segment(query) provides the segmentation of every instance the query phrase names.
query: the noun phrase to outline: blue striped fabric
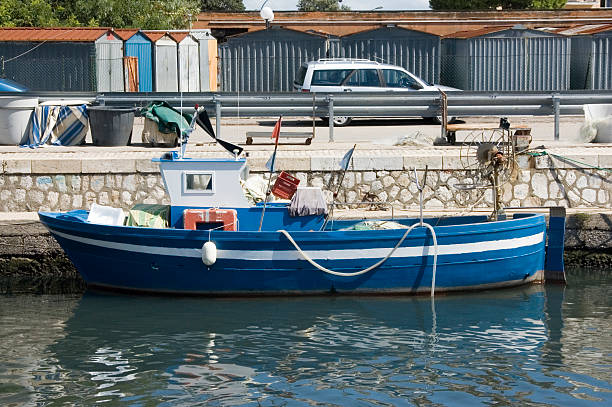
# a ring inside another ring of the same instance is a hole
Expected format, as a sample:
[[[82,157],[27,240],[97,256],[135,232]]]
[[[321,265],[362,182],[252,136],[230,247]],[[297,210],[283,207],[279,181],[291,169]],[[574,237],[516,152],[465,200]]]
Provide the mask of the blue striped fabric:
[[[84,140],[88,130],[88,117],[86,104],[75,106],[44,105],[36,107],[30,123],[28,141],[22,146],[33,148],[39,147],[48,144],[64,146],[68,146],[79,145]]]

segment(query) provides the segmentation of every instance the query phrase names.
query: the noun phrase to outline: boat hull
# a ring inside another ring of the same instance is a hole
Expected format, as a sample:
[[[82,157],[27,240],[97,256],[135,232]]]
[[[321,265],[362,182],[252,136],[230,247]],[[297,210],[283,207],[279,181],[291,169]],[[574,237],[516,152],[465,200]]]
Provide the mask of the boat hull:
[[[358,276],[347,277],[328,274],[313,267],[282,234],[276,231],[244,232],[138,228],[134,227],[94,225],[72,216],[40,213],[40,217],[75,265],[89,286],[109,289],[172,294],[221,295],[278,295],[338,293],[367,294],[402,293],[427,293],[431,290],[435,247],[431,233],[426,228],[415,228],[391,257],[374,270]],[[544,268],[546,233],[546,223],[542,214],[507,221],[452,225],[435,227],[438,249],[435,292],[484,289],[524,284],[535,280]],[[372,265],[387,255],[406,232],[402,229],[389,230],[312,232],[308,231],[291,231],[291,235],[304,252],[322,266],[335,271],[352,273]],[[202,245],[210,239],[218,249],[216,262],[208,267],[202,262]]]

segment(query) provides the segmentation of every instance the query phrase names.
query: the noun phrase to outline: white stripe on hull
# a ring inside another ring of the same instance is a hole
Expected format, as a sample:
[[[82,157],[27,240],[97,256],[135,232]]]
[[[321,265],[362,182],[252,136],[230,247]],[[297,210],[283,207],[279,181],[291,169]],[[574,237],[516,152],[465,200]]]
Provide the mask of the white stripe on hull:
[[[53,230],[54,235],[70,240],[85,244],[112,249],[147,254],[196,258],[201,258],[201,248],[173,248],[113,242],[77,236]],[[454,255],[520,248],[540,244],[544,238],[544,232],[540,232],[533,235],[523,237],[506,239],[485,241],[473,243],[461,243],[438,246],[438,255]],[[378,259],[386,256],[393,247],[387,248],[351,249],[309,250],[305,252],[315,260],[324,260],[373,259]],[[266,260],[288,261],[303,259],[297,251],[293,250],[218,250],[217,259]],[[421,247],[399,247],[391,257],[395,258],[434,256],[434,246],[425,246]]]

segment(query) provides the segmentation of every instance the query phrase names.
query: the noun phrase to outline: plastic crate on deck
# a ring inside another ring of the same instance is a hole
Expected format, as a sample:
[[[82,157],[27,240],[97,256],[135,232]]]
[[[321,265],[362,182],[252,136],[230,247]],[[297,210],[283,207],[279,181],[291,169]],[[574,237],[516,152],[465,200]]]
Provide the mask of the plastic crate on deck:
[[[300,180],[286,172],[282,171],[276,180],[272,189],[271,192],[276,196],[283,199],[291,199],[295,193],[300,182]]]

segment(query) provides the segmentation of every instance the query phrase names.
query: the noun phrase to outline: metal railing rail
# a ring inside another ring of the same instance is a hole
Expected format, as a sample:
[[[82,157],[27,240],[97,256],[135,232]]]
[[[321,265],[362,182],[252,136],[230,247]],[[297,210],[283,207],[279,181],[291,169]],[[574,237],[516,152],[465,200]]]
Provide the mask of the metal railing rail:
[[[163,100],[177,107],[182,106],[187,110],[192,110],[195,104],[203,105],[217,118],[217,130],[220,134],[219,120],[224,117],[256,117],[303,116],[329,117],[340,116],[365,117],[430,117],[441,116],[441,95],[437,92],[361,92],[326,94],[302,93],[269,93],[265,94],[204,92],[200,93],[96,93],[70,92],[28,92],[20,95],[29,96],[37,96],[42,101],[65,99],[82,99],[110,106],[144,106],[152,101]],[[447,93],[448,115],[461,117],[470,116],[554,116],[555,130],[555,140],[559,139],[559,115],[583,115],[583,104],[612,104],[612,90],[606,91],[523,92],[473,92],[467,91]],[[330,141],[333,141],[333,120],[330,120]]]

